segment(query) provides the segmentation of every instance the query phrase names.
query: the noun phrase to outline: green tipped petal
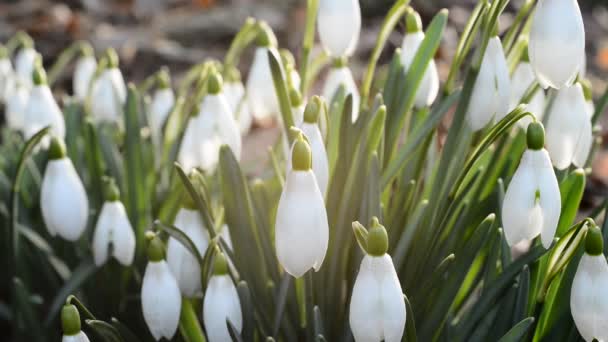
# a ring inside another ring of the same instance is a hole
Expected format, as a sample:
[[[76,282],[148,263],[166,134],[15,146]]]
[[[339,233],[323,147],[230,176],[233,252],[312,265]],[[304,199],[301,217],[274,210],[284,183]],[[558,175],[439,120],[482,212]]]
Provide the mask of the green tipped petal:
[[[311,169],[312,163],[312,155],[310,146],[301,135],[295,142],[292,152],[292,166],[293,170],[300,171],[306,171]]]
[[[81,324],[79,312],[75,306],[71,304],[67,304],[62,307],[61,313],[61,319],[63,334],[67,336],[72,336],[78,334],[81,330]]]
[[[535,150],[539,150],[543,148],[544,144],[545,132],[542,123],[536,121],[529,124],[527,130],[527,145],[529,149]]]

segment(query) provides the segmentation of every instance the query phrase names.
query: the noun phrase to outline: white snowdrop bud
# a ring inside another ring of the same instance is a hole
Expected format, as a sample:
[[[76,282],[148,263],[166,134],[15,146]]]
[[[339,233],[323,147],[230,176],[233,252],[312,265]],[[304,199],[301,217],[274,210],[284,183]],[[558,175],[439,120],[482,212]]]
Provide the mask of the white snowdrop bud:
[[[153,133],[157,137],[162,137],[162,129],[165,122],[175,104],[175,96],[170,83],[169,77],[167,73],[162,73],[159,77],[159,87],[154,92],[150,106],[149,115],[150,127]]]
[[[323,109],[323,105],[319,97],[315,96],[308,104],[305,111],[303,121],[299,127],[308,139],[312,154],[312,169],[314,173],[322,195],[325,196],[327,189],[329,178],[329,164],[325,146],[318,123],[320,113]]]
[[[108,62],[107,69],[104,70],[98,78],[93,81],[91,96],[91,110],[93,119],[99,122],[105,121],[108,122],[119,122],[122,118],[123,106],[126,100],[126,87],[124,79],[121,72],[118,68],[118,57],[112,48],[106,52],[106,57]]]
[[[193,254],[177,240],[171,237],[168,242],[167,255],[167,262],[171,271],[176,279],[182,294],[186,297],[192,297],[201,291],[201,271],[199,262]],[[174,225],[183,231],[192,241],[201,255],[205,255],[209,242],[209,235],[200,215],[188,195],[183,206],[179,211],[175,219]]]
[[[12,84],[12,78],[14,77],[12,65],[10,60],[7,54],[7,50],[4,46],[0,45],[0,102],[4,104],[7,98],[6,93],[10,92],[10,88]]]
[[[401,58],[405,71],[409,70],[415,56],[426,34],[422,30],[422,24],[418,12],[410,11],[407,17],[407,33],[404,38],[402,45],[402,51]],[[435,61],[431,60],[424,74],[421,82],[416,94],[415,105],[418,108],[429,106],[433,103],[437,96],[439,88],[439,78],[436,66]]]
[[[349,322],[355,341],[360,342],[373,342],[377,341],[396,342],[401,341],[406,323],[406,307],[400,283],[391,258],[387,253],[388,239],[385,228],[380,225],[375,217],[368,235],[367,253],[363,258],[353,289],[350,306]]]
[[[352,122],[356,121],[359,115],[360,99],[360,95],[352,74],[351,71],[346,64],[346,60],[342,58],[335,60],[333,67],[330,70],[325,82],[322,93],[324,98],[331,102],[336,94],[340,86],[344,86],[346,91],[345,94],[352,96]]]
[[[269,49],[276,49],[276,39],[270,28],[265,24],[261,24],[256,49],[246,85],[247,91],[247,98],[250,110],[253,116],[257,120],[267,120],[276,116],[279,112],[279,104],[277,96],[275,92],[268,56]]]
[[[527,127],[527,139],[528,149],[524,152],[521,161],[508,186],[502,205],[502,221],[506,240],[511,247],[523,240],[531,240],[540,234],[542,243],[545,248],[549,248],[553,240],[561,212],[561,202],[559,186],[547,151],[543,148],[544,142],[544,130],[540,122],[533,122]]]
[[[500,39],[496,35],[490,39],[482,61],[481,65],[472,93],[466,116],[468,122],[473,131],[480,130],[494,119],[499,120],[508,114],[511,87],[508,68],[503,49]]]
[[[53,236],[58,235],[64,239],[71,241],[77,240],[85,230],[88,217],[88,199],[83,185],[71,161],[66,155],[64,143],[58,138],[52,137],[48,155],[49,159],[43,177],[40,193],[40,205],[44,221],[48,231]]]
[[[559,89],[572,83],[581,69],[585,56],[585,34],[581,12],[576,0],[539,0],[534,13],[530,34],[529,49],[530,60],[539,82],[543,88],[551,87]]]
[[[321,0],[319,4],[318,17],[318,30],[321,42],[330,55],[335,57],[348,56],[352,55],[356,48],[358,42],[361,29],[361,12],[359,0]]]
[[[79,58],[75,66],[73,78],[73,89],[75,98],[82,101],[85,100],[88,94],[90,85],[94,75],[97,68],[97,62],[91,51],[91,54],[85,54]]]
[[[39,55],[36,50],[32,47],[23,47],[17,54],[15,58],[15,73],[19,81],[28,88],[32,86],[32,74],[34,70],[35,65]]]
[[[62,329],[63,331],[62,342],[89,342],[87,335],[81,331],[81,325],[79,312],[75,306],[70,304],[66,304],[62,309],[61,314]]]
[[[559,90],[551,108],[547,124],[547,148],[554,166],[559,169],[564,169],[573,164],[578,167],[584,167],[590,153],[593,141],[591,120],[588,107],[586,103],[581,85],[578,83],[572,86],[563,88]]]
[[[521,102],[523,96],[536,79],[534,72],[526,54],[522,60],[517,66],[512,75],[511,80],[510,110],[514,110]],[[533,114],[538,121],[542,121],[544,114],[545,104],[546,100],[544,91],[540,88],[525,107],[527,111]],[[518,121],[519,126],[525,129],[533,120],[527,116]]]
[[[323,197],[319,189],[315,175],[311,169],[312,159],[310,146],[301,137],[295,141],[292,150],[292,169],[287,174],[284,187],[279,202],[276,216],[275,231],[275,243],[278,260],[286,271],[294,277],[300,277],[311,268],[318,272],[323,262],[328,246],[329,230],[326,210]]]
[[[582,257],[578,266],[571,288],[570,303],[571,313],[576,326],[579,332],[584,339],[589,342],[594,341],[608,341],[608,299],[607,295],[608,287],[608,264],[603,253],[603,239],[601,231],[597,226],[593,226],[588,230],[585,243],[585,252]]]
[[[181,297],[179,287],[168,266],[164,259],[164,247],[163,243],[158,236],[150,235],[146,236],[150,240],[148,248],[148,254],[149,262],[146,268],[142,282],[142,287],[141,300],[144,319],[153,337],[158,341],[163,337],[169,340],[174,336],[178,326],[181,309]]]
[[[252,121],[252,117],[244,87],[241,81],[236,81],[226,82],[224,86],[224,95],[238,125],[242,135],[246,135],[250,130]]]
[[[46,74],[40,65],[37,65],[33,73],[33,81],[34,85],[31,89],[24,111],[24,134],[26,139],[30,138],[41,129],[47,126],[51,126],[51,133],[63,139],[65,136],[65,124],[63,115],[48,86],[46,79]],[[48,147],[49,141],[48,137],[42,140],[41,144],[44,148]]]
[[[16,80],[13,79],[9,81],[6,97],[6,107],[5,109],[8,128],[23,131],[25,127],[25,120],[24,116],[29,96],[29,89]]]
[[[203,306],[203,321],[209,342],[222,342],[231,340],[226,321],[230,321],[239,333],[242,331],[243,322],[240,302],[237,291],[228,273],[228,263],[224,255],[220,252],[215,258],[214,267],[214,272],[209,281],[205,294]]]
[[[106,263],[110,253],[120,263],[124,266],[131,265],[135,256],[136,241],[134,231],[128,217],[124,206],[120,199],[120,194],[118,188],[113,180],[109,180],[106,185],[105,201],[103,205],[96,224],[92,248],[95,264],[100,266]]]

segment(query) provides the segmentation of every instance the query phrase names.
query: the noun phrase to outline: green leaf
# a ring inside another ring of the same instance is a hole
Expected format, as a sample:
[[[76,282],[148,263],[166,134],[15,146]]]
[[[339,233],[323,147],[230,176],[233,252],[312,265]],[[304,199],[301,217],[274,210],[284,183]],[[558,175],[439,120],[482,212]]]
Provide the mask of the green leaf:
[[[115,327],[108,323],[100,320],[87,319],[85,322],[92,330],[106,342],[125,342],[119,331]]]
[[[561,213],[557,229],[556,236],[561,237],[566,233],[567,229],[571,226],[575,219],[578,212],[578,209],[582,199],[586,182],[586,178],[584,170],[579,168],[573,171],[560,183],[561,207]]]
[[[183,185],[194,202],[195,203],[211,239],[213,239],[216,235],[216,230],[214,224],[214,220],[211,212],[211,208],[208,199],[208,197],[205,193],[203,187],[200,192],[194,185],[179,164],[175,162],[175,169]]]
[[[289,128],[295,125],[294,122],[291,102],[289,97],[289,93],[278,53],[274,49],[270,48],[268,51],[268,57],[274,86],[280,107],[283,125],[283,132],[289,132]],[[291,138],[288,136],[289,141],[291,144]]]
[[[405,335],[405,340],[408,342],[417,342],[416,325],[414,315],[410,302],[404,293],[403,296],[406,306],[406,314],[407,320],[406,318]]]
[[[363,253],[367,253],[367,244],[368,232],[364,226],[357,221],[356,221],[351,224],[353,225],[352,226],[353,232],[358,243]]]
[[[234,323],[230,322],[227,318],[226,322],[227,328],[228,326],[228,331],[233,342],[243,342],[243,340],[241,336],[236,328],[233,324]]]
[[[78,310],[82,319],[96,320],[95,316],[94,316],[78,298],[73,295],[71,295],[66,299],[66,303],[74,305]]]
[[[18,278],[13,278],[12,284],[13,286],[13,296],[12,300],[14,304],[13,309],[14,322],[13,325],[17,336],[17,340],[29,340],[42,341],[46,340],[41,328],[39,319],[36,314],[35,309],[30,299],[31,295],[30,291],[26,288],[25,284]]]
[[[506,333],[498,342],[516,342],[521,341],[528,331],[534,322],[534,317],[528,317],[517,324]]]
[[[111,325],[118,331],[125,342],[140,342],[139,338],[127,327],[123,324],[117,319],[113,317],[111,319]]]
[[[241,306],[241,310],[243,315],[243,323],[242,336],[245,341],[251,341],[253,340],[255,324],[254,315],[254,307],[252,302],[251,293],[248,284],[244,281],[240,281],[237,286],[237,290]]]
[[[206,340],[199,322],[195,311],[191,301],[186,298],[182,298],[181,315],[180,314],[179,328],[181,335],[185,342],[206,342]]]

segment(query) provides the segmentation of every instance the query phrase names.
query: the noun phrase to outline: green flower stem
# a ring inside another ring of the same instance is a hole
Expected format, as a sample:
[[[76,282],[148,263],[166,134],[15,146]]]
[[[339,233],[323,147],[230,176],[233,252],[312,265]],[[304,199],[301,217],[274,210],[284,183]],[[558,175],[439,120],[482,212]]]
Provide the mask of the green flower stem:
[[[23,31],[19,31],[7,42],[5,46],[8,54],[10,57],[19,47],[32,47],[34,44],[33,39],[27,33]]]
[[[179,330],[182,337],[186,342],[205,342],[206,340],[199,322],[198,318],[191,301],[183,296],[182,302],[179,326]]]
[[[296,278],[295,279],[296,299],[297,297],[298,310],[300,322],[300,328],[306,328],[307,324],[307,319],[306,296],[306,288],[305,277],[309,275],[307,273],[304,277]]]
[[[71,44],[67,49],[63,50],[57,58],[55,62],[49,70],[48,75],[48,83],[51,87],[65,69],[70,62],[76,57],[80,55],[83,49],[91,49],[89,42],[78,41]]]
[[[306,79],[302,79],[301,85],[302,89],[307,90],[311,87],[315,79],[317,79],[318,74],[327,66],[331,59],[328,54],[324,51],[322,51],[310,61],[306,71]],[[329,101],[332,99],[327,99],[325,100]],[[300,76],[302,77],[302,73]]]
[[[608,105],[608,84],[602,96],[598,102],[597,100],[595,112],[592,117],[592,124],[595,125],[600,116],[603,114]]]
[[[255,19],[250,17],[251,18],[247,18],[245,22],[239,31],[235,36],[233,40],[225,57],[224,62],[225,70],[229,70],[231,66],[232,67],[238,65],[239,59],[242,52],[245,48],[255,40],[258,34],[258,28],[257,23]]]
[[[306,94],[309,74],[310,54],[314,45],[315,29],[315,25],[319,4],[319,0],[307,0],[306,24],[302,47],[302,53],[300,63],[300,72],[299,72],[301,79],[300,88],[300,92],[304,97]]]
[[[522,28],[522,23],[524,19],[530,14],[535,4],[536,0],[526,0],[518,12],[514,20],[505,36],[504,35],[503,44],[504,50],[509,54],[515,43],[517,35]]]
[[[366,108],[374,74],[379,57],[391,33],[408,8],[409,0],[398,0],[393,6],[385,18],[378,36],[376,44],[372,52],[361,87],[361,100],[362,108]]]

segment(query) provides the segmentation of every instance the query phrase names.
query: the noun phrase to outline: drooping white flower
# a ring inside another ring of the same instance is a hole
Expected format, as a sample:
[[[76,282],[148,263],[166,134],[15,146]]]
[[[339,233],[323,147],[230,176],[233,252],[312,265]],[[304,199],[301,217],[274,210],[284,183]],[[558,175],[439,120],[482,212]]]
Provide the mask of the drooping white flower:
[[[231,339],[226,322],[229,321],[240,334],[243,325],[242,312],[239,298],[235,287],[228,273],[228,264],[226,259],[221,252],[216,257],[214,268],[214,273],[209,280],[208,286],[205,293],[203,308],[203,321],[209,342],[217,342],[230,341]]]
[[[603,240],[601,231],[597,226],[593,226],[588,230],[585,243],[585,252],[581,259],[572,283],[570,299],[570,306],[573,319],[578,330],[582,337],[588,342],[595,341],[608,341],[608,298],[605,293],[608,289],[608,265],[606,258],[603,254]]]
[[[94,56],[92,55],[84,55],[79,58],[75,66],[73,80],[73,85],[74,97],[81,101],[85,100],[88,94],[92,79],[94,75],[97,68],[97,62]]]
[[[7,98],[6,92],[10,92],[10,88],[13,83],[14,74],[11,62],[7,55],[6,48],[0,46],[0,102],[4,104]]]
[[[175,104],[175,95],[168,82],[166,83],[162,82],[159,87],[154,93],[151,101],[149,114],[150,124],[150,128],[157,138],[162,136],[162,129],[165,122]]]
[[[103,205],[96,224],[92,248],[95,264],[98,266],[105,264],[110,256],[113,256],[120,263],[124,266],[132,265],[135,253],[136,241],[134,231],[128,217],[124,206],[120,199],[118,189],[114,183],[110,182],[106,191],[106,200]],[[111,255],[108,255],[110,251]]]
[[[15,74],[19,80],[22,84],[28,87],[32,87],[32,74],[34,70],[34,67],[39,56],[36,50],[32,47],[25,47],[20,49],[15,58]]]
[[[578,167],[584,167],[590,153],[593,141],[591,120],[581,85],[577,84],[569,87],[565,87],[559,90],[550,111],[547,126],[547,148],[554,166],[559,169],[564,169],[573,164]]]
[[[320,0],[317,21],[318,30],[321,42],[325,49],[329,52],[330,56],[337,57],[348,56],[352,55],[356,48],[358,42],[361,29],[361,12],[359,0]]]
[[[373,227],[369,231],[367,253],[363,258],[353,289],[350,306],[349,322],[355,341],[360,342],[375,342],[379,341],[394,342],[401,341],[406,321],[406,307],[400,283],[391,258],[386,252],[388,245],[388,238],[385,230],[374,217]]]
[[[542,243],[545,248],[549,248],[553,240],[561,212],[561,202],[559,186],[547,151],[543,148],[544,140],[544,131],[540,122],[533,122],[528,126],[527,133],[528,148],[524,153],[519,165],[508,186],[502,205],[502,221],[506,240],[511,247],[526,239],[531,240],[540,234]]]
[[[409,70],[415,56],[426,34],[422,30],[422,26],[420,18],[417,12],[409,11],[407,18],[407,33],[404,38],[402,45],[402,51],[401,58],[405,71]],[[416,94],[415,105],[418,108],[429,106],[433,103],[437,96],[439,88],[439,78],[434,58],[430,62],[424,74],[421,82]]]
[[[15,130],[24,130],[25,112],[29,96],[29,89],[16,80],[12,80],[8,86],[12,89],[8,93],[6,99],[6,108],[5,108],[7,123],[8,127]]]
[[[149,262],[146,268],[142,282],[142,291],[141,296],[142,308],[144,319],[152,335],[157,341],[163,337],[170,340],[174,335],[177,329],[179,321],[181,308],[181,296],[179,287],[168,266],[164,259],[164,247],[162,241],[156,236],[150,238],[151,239],[148,249],[148,254]]]
[[[322,103],[318,97],[314,97],[312,101],[311,100],[306,108],[303,121],[299,127],[308,139],[312,153],[312,169],[314,173],[322,195],[326,194],[329,178],[329,164],[326,149],[318,123],[319,119],[319,115],[322,110]]]
[[[489,40],[472,93],[466,116],[468,122],[473,131],[480,130],[494,119],[499,120],[508,114],[511,87],[508,68],[500,38],[494,36]]]
[[[252,121],[252,117],[244,87],[244,86],[240,80],[238,81],[226,82],[224,86],[224,91],[225,97],[238,125],[242,135],[246,135],[250,130]]]
[[[551,87],[559,89],[572,83],[581,69],[585,56],[585,34],[581,12],[576,0],[541,0],[537,4],[532,23],[529,42],[529,57],[539,82],[543,88]]]
[[[201,166],[200,156],[201,156],[200,150],[203,146],[198,143],[198,139],[201,135],[201,131],[198,118],[199,118],[199,111],[198,106],[196,107],[188,120],[184,134],[180,144],[177,159],[179,163],[186,172],[188,172],[194,168]],[[219,142],[214,143],[219,145]]]
[[[272,118],[279,113],[279,105],[277,96],[275,91],[268,56],[269,49],[276,49],[276,39],[270,29],[267,25],[261,25],[262,28],[258,36],[257,45],[246,85],[248,104],[254,119],[264,121]]]
[[[93,119],[99,122],[105,121],[108,122],[120,122],[123,110],[122,109],[126,99],[126,88],[124,79],[121,72],[118,68],[118,57],[114,51],[110,49],[106,53],[106,57],[108,62],[108,66],[97,79],[93,80],[91,95],[91,111]]]
[[[521,102],[523,96],[536,79],[532,67],[528,61],[522,60],[517,66],[512,75],[511,82],[510,110],[514,110]],[[545,94],[543,90],[539,88],[526,106],[526,110],[533,114],[538,121],[542,121],[544,115],[545,103]],[[518,121],[518,124],[525,129],[533,120],[527,116]]]
[[[324,85],[322,93],[324,98],[331,102],[341,86],[345,86],[345,95],[352,95],[352,122],[356,121],[359,115],[360,97],[358,89],[350,70],[346,64],[345,60],[337,60],[335,65],[330,70]]]
[[[322,193],[321,193],[314,173],[311,168],[312,164],[311,147],[300,137],[294,143],[292,150],[292,169],[288,172],[278,206],[275,227],[275,243],[278,260],[286,271],[294,277],[300,277],[311,268],[318,271],[324,260],[328,245],[329,230],[326,210]]]
[[[62,342],[89,342],[87,335],[83,332],[81,330],[80,316],[78,311],[74,305],[70,304],[66,304],[62,309],[61,314],[62,329],[63,331]]]
[[[171,237],[168,242],[167,255],[167,262],[173,274],[176,279],[182,294],[187,297],[192,297],[196,294],[201,291],[201,271],[199,262],[193,254],[177,240]],[[174,225],[185,233],[189,237],[196,247],[201,255],[205,255],[209,242],[209,236],[198,211],[191,207],[194,205],[188,205],[188,208],[184,207],[180,209],[175,219]]]
[[[41,185],[40,196],[40,205],[44,222],[49,233],[53,236],[58,235],[62,238],[71,241],[77,240],[85,230],[88,218],[88,199],[83,185],[70,159],[66,156],[65,149],[62,142],[59,138],[53,137],[51,141],[51,145],[49,149],[49,160],[46,167]]]
[[[63,139],[65,136],[65,123],[63,115],[53,96],[49,87],[46,81],[46,75],[41,66],[37,66],[33,75],[34,81],[34,85],[31,89],[24,111],[24,122],[23,120],[25,138],[28,139],[44,127],[50,126],[52,134]],[[49,139],[45,137],[41,144],[44,148],[48,147]]]

